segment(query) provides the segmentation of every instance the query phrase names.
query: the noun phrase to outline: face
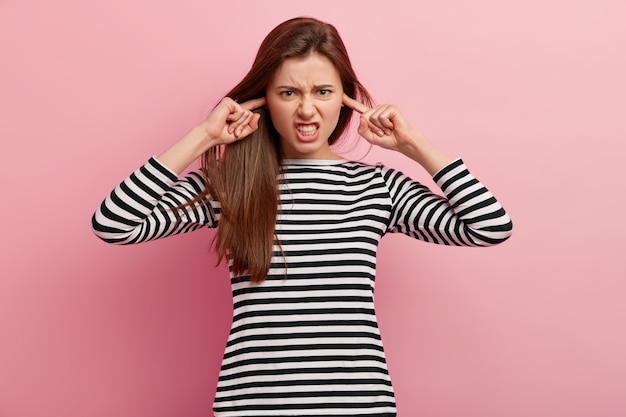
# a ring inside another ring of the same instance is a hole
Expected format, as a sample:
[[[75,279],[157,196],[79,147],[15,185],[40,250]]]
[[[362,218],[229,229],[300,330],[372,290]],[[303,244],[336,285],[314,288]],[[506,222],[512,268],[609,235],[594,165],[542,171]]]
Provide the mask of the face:
[[[290,159],[338,159],[339,157],[332,152],[328,143],[328,139],[338,123],[343,97],[343,90],[339,72],[328,58],[316,52],[305,57],[289,58],[284,61],[276,72],[266,91],[267,106],[274,126],[280,136],[283,157]]]

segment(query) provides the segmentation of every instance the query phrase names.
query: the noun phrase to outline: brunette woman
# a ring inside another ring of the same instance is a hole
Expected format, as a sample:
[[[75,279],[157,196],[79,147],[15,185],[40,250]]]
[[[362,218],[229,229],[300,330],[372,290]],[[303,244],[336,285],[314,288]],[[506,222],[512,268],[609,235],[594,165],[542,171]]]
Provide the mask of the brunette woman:
[[[286,21],[270,32],[261,45],[251,70],[203,121],[162,154],[152,158],[117,187],[93,215],[94,232],[106,242],[120,244],[138,243],[205,227],[217,228],[214,249],[229,265],[234,304],[234,317],[222,364],[214,406],[215,416],[396,416],[396,407],[374,310],[373,297],[377,245],[385,233],[398,232],[428,242],[447,245],[488,246],[503,242],[511,235],[512,222],[496,199],[468,170],[460,159],[451,160],[412,127],[395,105],[373,105],[370,96],[355,75],[342,40],[333,26],[308,17]],[[345,160],[330,148],[347,130],[353,111],[360,113],[359,134],[372,144],[401,152],[426,168],[446,197],[439,196],[421,184],[388,167]],[[200,156],[203,169],[179,179],[179,175]]]

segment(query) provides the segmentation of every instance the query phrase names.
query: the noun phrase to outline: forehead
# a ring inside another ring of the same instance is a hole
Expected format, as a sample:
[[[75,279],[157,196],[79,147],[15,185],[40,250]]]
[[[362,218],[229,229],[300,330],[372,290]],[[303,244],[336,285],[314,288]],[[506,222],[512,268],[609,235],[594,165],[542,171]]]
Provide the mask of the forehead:
[[[305,57],[294,57],[286,59],[277,69],[269,86],[291,85],[291,86],[331,85],[341,85],[341,80],[339,72],[333,63],[326,57],[317,53],[313,53]]]

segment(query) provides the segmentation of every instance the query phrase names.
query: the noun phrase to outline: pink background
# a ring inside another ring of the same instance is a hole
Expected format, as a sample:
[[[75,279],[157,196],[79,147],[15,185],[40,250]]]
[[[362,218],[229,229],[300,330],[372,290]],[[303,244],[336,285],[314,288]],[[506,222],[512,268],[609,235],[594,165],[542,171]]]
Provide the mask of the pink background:
[[[504,245],[486,250],[430,246],[399,236],[386,237],[380,250],[377,307],[401,417],[590,417],[626,416],[626,269],[624,265],[624,141],[626,137],[626,7],[621,0],[580,0],[314,1],[213,2],[194,0],[163,1],[5,0],[0,1],[0,120],[2,192],[0,290],[0,417],[209,416],[220,361],[232,315],[226,272],[208,252],[209,230],[124,249],[101,243],[90,232],[90,215],[113,186],[150,156],[161,151],[196,123],[246,71],[263,36],[280,21],[299,15],[311,15],[334,23],[343,35],[359,76],[379,102],[396,102],[416,126],[452,156],[460,156],[500,199],[515,221],[514,237]],[[422,169],[398,155],[373,149],[364,159],[392,165],[431,185]],[[351,155],[357,158],[367,150],[360,145]]]

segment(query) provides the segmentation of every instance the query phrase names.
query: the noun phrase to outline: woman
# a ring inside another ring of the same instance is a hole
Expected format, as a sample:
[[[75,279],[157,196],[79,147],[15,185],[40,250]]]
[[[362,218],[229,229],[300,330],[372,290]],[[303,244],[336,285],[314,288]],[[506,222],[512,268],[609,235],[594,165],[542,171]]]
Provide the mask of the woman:
[[[429,242],[448,245],[489,246],[508,239],[513,226],[507,214],[489,191],[471,175],[461,160],[451,160],[410,125],[396,106],[388,105],[371,106],[370,96],[356,78],[343,44],[334,26],[309,18],[297,18],[282,23],[267,35],[248,74],[203,121],[162,154],[150,160],[117,187],[94,214],[93,229],[106,242],[121,244],[136,243],[206,227],[217,227],[215,250],[229,262],[234,302],[234,317],[222,364],[214,406],[215,416],[396,416],[396,407],[373,306],[376,248],[385,232],[399,232]],[[345,160],[330,149],[348,127],[353,111],[360,113],[359,134],[373,144],[401,152],[425,167],[446,195],[445,199],[393,169]],[[199,156],[204,169],[178,180],[178,175]]]

